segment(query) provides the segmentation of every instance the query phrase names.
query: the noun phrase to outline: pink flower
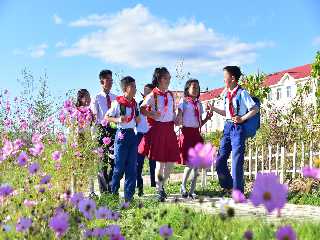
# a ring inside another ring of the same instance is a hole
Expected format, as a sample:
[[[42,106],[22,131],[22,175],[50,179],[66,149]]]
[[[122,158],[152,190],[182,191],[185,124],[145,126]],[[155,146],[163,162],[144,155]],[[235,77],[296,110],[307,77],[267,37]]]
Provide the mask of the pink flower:
[[[111,142],[111,138],[109,137],[104,137],[103,140],[104,145],[109,145]]]
[[[44,149],[44,147],[43,143],[39,142],[40,143],[36,143],[33,148],[31,148],[29,149],[30,153],[34,156],[39,156],[43,153]]]
[[[61,153],[60,151],[54,151],[52,154],[52,159],[55,161],[60,161],[61,159],[62,154]]]
[[[209,143],[205,144],[199,143],[193,148],[190,148],[188,153],[189,155],[188,164],[190,167],[197,168],[208,168],[212,166],[212,164],[215,164],[216,156],[216,148],[214,147]]]
[[[320,168],[316,168],[307,166],[308,167],[304,167],[302,170],[303,176],[306,177],[316,179],[318,179],[319,181],[320,177]]]
[[[65,144],[67,140],[66,139],[65,135],[61,132],[60,131],[57,135],[57,139],[60,144]]]
[[[22,119],[20,122],[20,130],[22,131],[26,131],[28,127],[28,124],[26,120]]]
[[[120,140],[124,139],[124,134],[121,132],[118,133],[118,137]]]
[[[74,107],[72,101],[68,99],[68,100],[65,101],[63,105],[65,109],[73,108]]]
[[[23,141],[20,139],[16,139],[13,144],[14,146],[14,150],[17,151],[24,145]]]
[[[232,192],[232,197],[236,204],[237,203],[243,203],[247,202],[247,200],[243,193],[240,191],[236,189],[235,188]]]
[[[38,202],[33,200],[29,200],[25,199],[23,203],[26,207],[32,207],[37,205],[38,203]]]
[[[14,149],[12,142],[8,140],[5,140],[2,150],[2,154],[4,158],[5,159],[11,155]]]
[[[286,186],[280,183],[278,178],[275,174],[271,173],[258,173],[250,197],[250,199],[254,206],[259,206],[257,205],[263,204],[269,213],[276,209],[280,210],[283,208],[287,201],[288,190]]]
[[[33,144],[40,143],[41,143],[41,141],[43,137],[42,135],[38,133],[34,133],[32,137],[32,142]]]
[[[22,151],[24,152],[21,152],[17,160],[19,166],[24,166],[26,165],[29,158],[27,154],[25,153],[27,152]]]

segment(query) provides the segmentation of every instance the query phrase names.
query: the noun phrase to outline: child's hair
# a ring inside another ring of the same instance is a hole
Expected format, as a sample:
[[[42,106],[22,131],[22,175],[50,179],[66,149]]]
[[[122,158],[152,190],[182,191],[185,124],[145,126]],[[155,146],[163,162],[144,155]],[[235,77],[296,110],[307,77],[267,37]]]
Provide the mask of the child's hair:
[[[121,88],[124,93],[126,89],[129,84],[135,82],[135,79],[134,78],[130,76],[127,76],[121,79],[121,83],[119,84],[121,84]]]
[[[154,71],[153,75],[152,84],[154,87],[158,87],[159,86],[159,82],[162,77],[166,74],[169,74],[169,72],[166,67],[162,67],[160,68],[156,68]]]
[[[102,70],[99,74],[99,79],[101,80],[107,76],[107,75],[111,75],[112,77],[112,71],[110,70],[104,69],[106,70]]]
[[[149,83],[149,84],[144,85],[144,87],[146,87],[152,90],[153,89],[156,87],[154,85]]]
[[[240,68],[237,66],[227,66],[222,69],[226,71],[230,74],[230,75],[235,77],[236,81],[237,81],[237,83],[240,78],[242,74]]]
[[[184,97],[188,97],[189,95],[189,89],[192,83],[196,83],[198,85],[199,91],[197,97],[198,99],[200,95],[200,85],[198,80],[196,79],[189,79],[186,83],[184,89]]]
[[[76,107],[78,107],[82,106],[81,99],[86,96],[89,97],[90,97],[90,94],[88,90],[86,89],[80,89],[77,93],[77,98]]]

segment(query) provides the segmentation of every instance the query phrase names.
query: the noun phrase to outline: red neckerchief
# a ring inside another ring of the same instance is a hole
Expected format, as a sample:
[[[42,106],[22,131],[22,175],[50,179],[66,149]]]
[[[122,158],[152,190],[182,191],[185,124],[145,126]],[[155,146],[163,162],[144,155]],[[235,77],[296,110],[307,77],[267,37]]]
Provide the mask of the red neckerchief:
[[[194,114],[198,121],[199,125],[199,127],[201,126],[201,122],[200,118],[201,119],[199,107],[199,101],[196,97],[196,99],[194,99],[190,97],[185,97],[186,102],[191,103],[193,105],[194,113]]]
[[[229,108],[230,116],[233,117],[235,116],[235,113],[234,108],[232,102],[232,100],[236,95],[239,88],[238,84],[231,92],[228,89],[227,96],[229,103]]]
[[[109,94],[110,94],[109,92],[108,94],[106,93],[105,92],[107,101],[107,106],[109,110],[111,107],[111,99]]]
[[[153,93],[156,95],[154,96],[155,98],[157,94],[158,95],[163,96],[164,98],[164,111],[166,112],[168,109],[168,97],[167,93],[169,92],[163,92],[158,88],[157,87],[153,89]]]
[[[130,101],[126,98],[123,96],[120,96],[116,97],[116,99],[119,104],[126,106],[125,107],[131,108],[131,115],[127,117],[126,116],[125,122],[129,123],[133,118],[135,116],[136,102],[134,98]]]

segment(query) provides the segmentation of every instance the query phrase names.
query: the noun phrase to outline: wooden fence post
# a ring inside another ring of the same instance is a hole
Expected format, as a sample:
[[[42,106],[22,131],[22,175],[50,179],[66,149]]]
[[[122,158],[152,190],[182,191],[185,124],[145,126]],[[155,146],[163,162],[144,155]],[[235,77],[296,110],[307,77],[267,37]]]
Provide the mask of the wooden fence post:
[[[252,180],[252,148],[250,144],[249,149],[249,179]]]
[[[285,175],[285,148],[283,147],[281,147],[281,170],[280,179],[280,183],[284,183]]]
[[[293,154],[293,165],[292,174],[292,178],[294,179],[296,175],[296,166],[297,150],[297,144],[295,141],[294,145]]]
[[[269,172],[271,172],[271,168],[272,154],[272,146],[270,145],[268,145],[268,154],[269,168]]]

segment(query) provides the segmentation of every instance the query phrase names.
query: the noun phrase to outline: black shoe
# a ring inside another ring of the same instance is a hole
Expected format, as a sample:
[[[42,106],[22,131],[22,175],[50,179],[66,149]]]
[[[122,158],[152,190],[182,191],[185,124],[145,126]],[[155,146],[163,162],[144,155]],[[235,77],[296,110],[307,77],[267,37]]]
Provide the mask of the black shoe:
[[[198,195],[194,193],[190,193],[189,192],[188,197],[192,199],[197,199],[198,197]]]
[[[165,192],[164,194],[163,190],[159,190],[161,191],[158,191],[157,196],[157,200],[160,202],[165,202]]]
[[[184,190],[181,188],[180,189],[180,193],[182,198],[187,198],[188,196],[188,192]]]
[[[93,199],[98,197],[98,196],[95,192],[91,192],[89,195],[89,198]]]
[[[139,187],[138,190],[138,196],[141,197],[144,195],[143,188],[144,187]]]
[[[167,194],[164,189],[164,187],[162,187],[162,191],[161,191],[165,199],[166,197],[167,199]]]

